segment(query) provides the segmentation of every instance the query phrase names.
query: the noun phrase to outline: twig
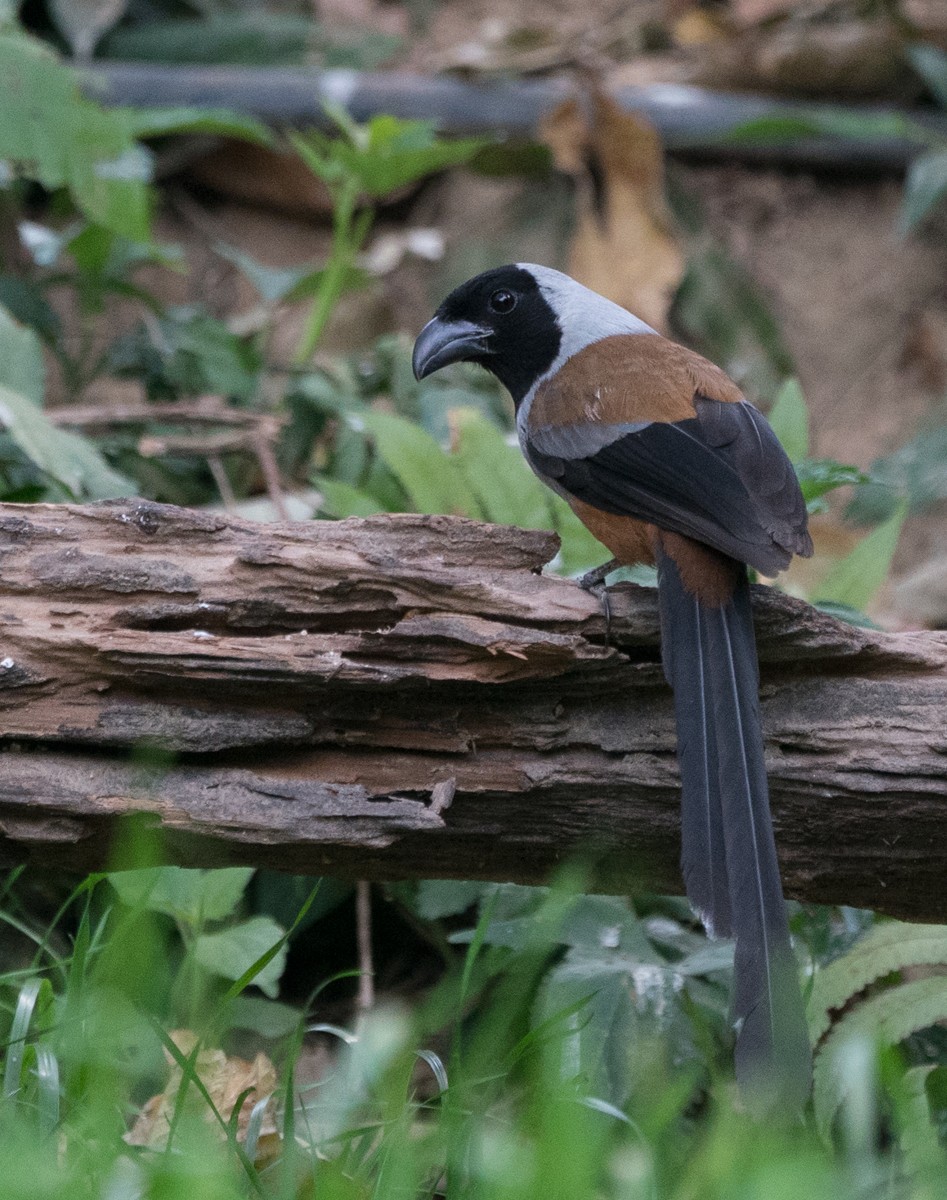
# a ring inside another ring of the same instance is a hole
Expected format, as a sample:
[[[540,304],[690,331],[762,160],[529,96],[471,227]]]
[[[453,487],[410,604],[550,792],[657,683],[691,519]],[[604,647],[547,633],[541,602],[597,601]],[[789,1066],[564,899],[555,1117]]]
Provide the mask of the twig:
[[[234,512],[236,508],[236,498],[221,457],[216,454],[210,454],[207,459],[208,465],[225,508],[229,512]]]
[[[290,516],[284,497],[278,466],[271,441],[259,427],[252,435],[253,448],[261,468],[268,494],[281,520],[288,521]]]
[[[360,1015],[369,1012],[374,1006],[375,998],[371,927],[371,894],[370,885],[367,881],[361,880],[356,883],[356,919],[359,968],[359,982],[357,1004]]]
[[[193,401],[154,403],[143,401],[120,404],[69,406],[47,410],[48,417],[56,425],[80,428],[152,422],[218,424],[249,428],[259,425],[263,421],[284,424],[284,418],[275,414],[244,411],[227,406],[220,396],[206,396]]]

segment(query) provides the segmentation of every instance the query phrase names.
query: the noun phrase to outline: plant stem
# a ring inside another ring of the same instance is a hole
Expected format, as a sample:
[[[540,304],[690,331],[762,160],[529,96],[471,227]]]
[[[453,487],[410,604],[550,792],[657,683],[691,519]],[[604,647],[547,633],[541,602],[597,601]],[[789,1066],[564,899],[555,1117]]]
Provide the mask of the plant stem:
[[[298,364],[306,362],[311,356],[345,287],[346,276],[366,236],[372,220],[372,212],[367,208],[356,216],[355,208],[359,193],[358,181],[351,177],[342,182],[334,197],[333,238],[330,254],[318,292],[308,316],[303,334],[293,360]]]

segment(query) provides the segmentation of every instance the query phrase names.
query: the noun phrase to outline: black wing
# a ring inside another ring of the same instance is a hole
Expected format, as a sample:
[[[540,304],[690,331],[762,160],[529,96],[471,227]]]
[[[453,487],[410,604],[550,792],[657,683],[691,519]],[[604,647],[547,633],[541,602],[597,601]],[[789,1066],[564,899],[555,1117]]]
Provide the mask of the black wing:
[[[770,575],[787,566],[793,553],[809,556],[813,550],[807,529],[805,504],[791,463],[764,417],[748,402],[730,403],[697,396],[696,417],[673,423],[655,422],[638,429],[614,425],[614,439],[604,444],[608,427],[598,425],[546,428],[529,434],[528,453],[536,468],[573,496],[605,512],[638,518],[701,541]]]

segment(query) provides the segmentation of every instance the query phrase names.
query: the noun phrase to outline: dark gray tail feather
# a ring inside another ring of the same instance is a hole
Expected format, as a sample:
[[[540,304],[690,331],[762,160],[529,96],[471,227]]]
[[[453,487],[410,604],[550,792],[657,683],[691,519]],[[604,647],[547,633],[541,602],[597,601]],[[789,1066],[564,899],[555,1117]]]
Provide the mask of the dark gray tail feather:
[[[757,1110],[802,1108],[811,1084],[811,1053],[794,955],[791,947],[770,815],[759,705],[759,678],[746,567],[734,562],[735,591],[724,606],[705,605],[685,589],[674,561],[659,550],[658,569],[664,671],[674,691],[682,792],[682,867],[688,898],[712,935],[736,939],[732,1016],[737,1030],[735,1057],[737,1078],[747,1102]]]

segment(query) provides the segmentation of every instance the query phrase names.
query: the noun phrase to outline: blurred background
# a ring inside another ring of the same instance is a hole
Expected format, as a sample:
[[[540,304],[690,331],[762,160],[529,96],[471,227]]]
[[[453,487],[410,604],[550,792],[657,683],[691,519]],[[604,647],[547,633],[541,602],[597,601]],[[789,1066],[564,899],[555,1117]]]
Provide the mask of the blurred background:
[[[411,340],[449,289],[483,268],[518,259],[560,267],[723,366],[768,415],[799,471],[818,552],[779,580],[780,586],[854,623],[894,629],[947,629],[947,6],[943,0],[284,0],[0,0],[0,500],[32,503],[136,495],[259,519],[330,519],[388,511],[446,512],[558,531],[563,545],[553,569],[576,575],[606,555],[519,459],[508,399],[485,372],[458,367],[418,385],[410,372]],[[727,948],[708,944],[680,900],[584,896],[579,877],[549,889],[443,882],[371,888],[250,871],[187,872],[158,866],[160,846],[136,850],[140,871],[75,880],[15,869],[0,887],[0,995],[7,1029],[0,1157],[11,1196],[561,1197],[942,1195],[947,1098],[945,931],[918,934],[862,911],[794,906],[794,931],[807,958],[813,1038],[822,1046],[851,1018],[863,1036],[821,1056],[814,1119],[763,1133],[732,1112],[727,1089]],[[376,994],[365,995],[352,975],[371,935]]]

